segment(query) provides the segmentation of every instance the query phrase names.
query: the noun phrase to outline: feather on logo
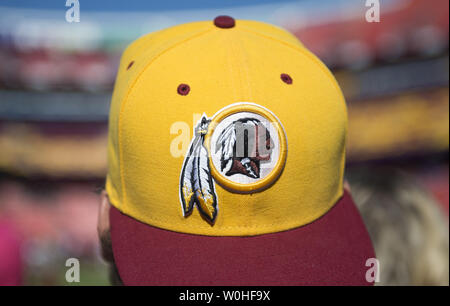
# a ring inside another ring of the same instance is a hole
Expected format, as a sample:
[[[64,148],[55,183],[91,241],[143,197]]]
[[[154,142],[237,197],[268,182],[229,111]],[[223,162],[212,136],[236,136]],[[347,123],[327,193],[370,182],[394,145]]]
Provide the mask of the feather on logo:
[[[189,150],[184,162],[181,174],[180,191],[180,195],[184,216],[188,216],[192,211],[196,205],[201,213],[209,222],[214,222],[217,215],[217,196],[215,190],[214,184],[210,169],[208,152],[204,145],[204,139],[207,132],[210,121],[203,115],[195,130],[195,136],[190,145]]]

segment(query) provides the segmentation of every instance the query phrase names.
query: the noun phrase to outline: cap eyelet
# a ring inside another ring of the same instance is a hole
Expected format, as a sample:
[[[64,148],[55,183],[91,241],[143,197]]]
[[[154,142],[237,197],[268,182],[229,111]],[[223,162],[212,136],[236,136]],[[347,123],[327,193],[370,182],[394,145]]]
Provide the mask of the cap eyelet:
[[[178,94],[185,96],[186,95],[190,92],[190,86],[186,84],[180,84],[177,89]]]
[[[287,84],[292,84],[293,82],[293,81],[290,75],[283,73],[280,76],[281,80]]]
[[[134,61],[131,61],[128,65],[126,69],[127,70],[128,70],[134,65]]]
[[[221,16],[217,16],[214,20],[214,25],[219,28],[225,29],[232,28],[235,26],[235,21],[232,17],[223,15]]]

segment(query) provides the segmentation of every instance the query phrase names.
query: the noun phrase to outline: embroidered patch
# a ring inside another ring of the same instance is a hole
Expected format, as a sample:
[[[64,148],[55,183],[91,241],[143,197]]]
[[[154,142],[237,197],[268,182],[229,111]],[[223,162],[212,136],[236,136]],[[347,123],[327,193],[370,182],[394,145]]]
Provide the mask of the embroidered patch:
[[[243,193],[253,193],[269,187],[279,177],[285,164],[287,152],[287,140],[285,132],[278,118],[266,108],[252,103],[236,103],[225,108],[216,113],[213,117],[209,118],[204,114],[194,130],[194,138],[191,142],[181,171],[180,182],[180,199],[184,216],[189,216],[195,205],[204,218],[211,223],[214,223],[218,210],[218,200],[215,188],[215,181],[230,192]]]

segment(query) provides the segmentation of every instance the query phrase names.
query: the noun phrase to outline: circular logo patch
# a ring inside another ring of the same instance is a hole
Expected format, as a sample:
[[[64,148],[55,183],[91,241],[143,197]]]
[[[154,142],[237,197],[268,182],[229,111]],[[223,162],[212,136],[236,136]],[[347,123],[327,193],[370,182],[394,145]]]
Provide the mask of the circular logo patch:
[[[258,191],[267,187],[276,180],[281,173],[285,163],[287,152],[287,139],[283,128],[278,118],[266,108],[252,103],[237,103],[223,109],[213,116],[209,125],[208,133],[205,138],[205,143],[211,156],[210,161],[211,172],[215,180],[224,187],[232,191],[249,193]]]

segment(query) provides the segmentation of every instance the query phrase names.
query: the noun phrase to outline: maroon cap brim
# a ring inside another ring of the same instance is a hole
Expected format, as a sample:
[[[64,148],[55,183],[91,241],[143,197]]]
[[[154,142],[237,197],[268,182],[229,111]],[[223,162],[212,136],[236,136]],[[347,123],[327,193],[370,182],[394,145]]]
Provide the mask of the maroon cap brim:
[[[238,237],[216,237],[178,233],[149,226],[121,213],[116,208],[111,207],[110,215],[112,244],[115,261],[122,280],[126,285],[194,285],[198,286],[215,285],[373,285],[366,281],[366,260],[375,256],[370,238],[357,209],[346,191],[343,196],[329,212],[314,222],[298,228],[281,232],[256,236]]]

